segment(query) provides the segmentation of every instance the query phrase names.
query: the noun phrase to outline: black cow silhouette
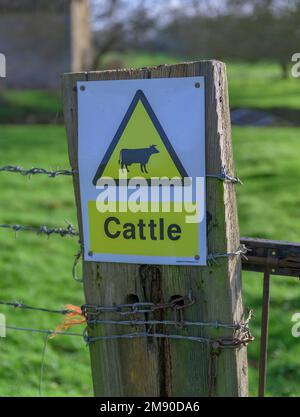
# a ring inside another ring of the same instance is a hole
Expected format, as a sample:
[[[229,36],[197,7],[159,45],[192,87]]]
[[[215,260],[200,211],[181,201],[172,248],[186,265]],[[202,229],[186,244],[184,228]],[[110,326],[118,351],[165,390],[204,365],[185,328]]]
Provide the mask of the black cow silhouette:
[[[159,153],[159,150],[155,149],[157,145],[152,145],[147,148],[133,149],[121,149],[119,156],[119,161],[118,161],[121,166],[122,172],[125,165],[127,172],[129,172],[128,166],[132,164],[136,163],[140,164],[141,172],[143,172],[148,173],[146,165],[148,163],[151,156],[153,154]]]

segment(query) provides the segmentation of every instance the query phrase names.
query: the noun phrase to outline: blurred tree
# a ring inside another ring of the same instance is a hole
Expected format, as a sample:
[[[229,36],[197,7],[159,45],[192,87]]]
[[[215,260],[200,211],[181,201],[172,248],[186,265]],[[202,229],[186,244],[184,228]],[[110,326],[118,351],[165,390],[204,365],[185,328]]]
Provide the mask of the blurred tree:
[[[291,60],[291,56],[297,51],[300,40],[299,22],[300,14],[300,0],[248,0],[244,1],[238,0],[228,0],[227,4],[229,12],[237,18],[235,19],[241,19],[237,32],[240,40],[239,44],[242,44],[248,47],[239,51],[242,59],[251,60],[256,60],[269,59],[278,62],[281,67],[283,77],[287,77],[289,64]]]
[[[152,9],[150,8],[160,1],[151,0],[135,0],[131,2],[127,0],[99,0],[94,3],[94,23],[95,29],[94,36],[95,50],[93,67],[96,69],[100,62],[102,57],[108,52],[113,51],[120,51],[132,48],[138,48],[145,43],[149,34],[155,32],[156,23],[156,19]]]
[[[162,33],[162,29],[178,16],[179,19],[188,16],[197,15],[206,1],[207,0],[187,0],[177,1],[169,0],[165,1],[157,0],[92,0],[94,22],[94,40],[95,50],[93,67],[96,69],[106,53],[112,51],[122,51],[130,49],[160,49],[160,38]]]
[[[249,61],[270,60],[280,63],[283,77],[288,77],[288,67],[293,53],[297,52],[300,41],[300,0],[226,0],[220,4],[213,1],[194,1],[198,5],[194,14],[178,13],[170,23],[165,27],[159,37],[159,47],[169,49],[174,53],[187,56],[226,59],[237,59]]]
[[[120,9],[123,5],[120,0],[103,0],[94,3],[93,5],[94,19],[96,28],[94,34],[94,43],[95,51],[94,49],[93,69],[97,69],[102,56],[109,51],[119,48],[123,37],[124,25],[119,16]]]
[[[225,0],[221,2],[214,0],[194,0],[168,1],[162,2],[158,0],[96,0],[95,5],[95,40],[96,50],[94,62],[94,69],[98,65],[102,56],[106,53],[113,50],[146,49],[168,52],[190,58],[205,58],[234,59],[250,61],[269,60],[277,62],[281,67],[283,76],[288,76],[288,69],[292,54],[297,52],[300,41],[300,0]]]

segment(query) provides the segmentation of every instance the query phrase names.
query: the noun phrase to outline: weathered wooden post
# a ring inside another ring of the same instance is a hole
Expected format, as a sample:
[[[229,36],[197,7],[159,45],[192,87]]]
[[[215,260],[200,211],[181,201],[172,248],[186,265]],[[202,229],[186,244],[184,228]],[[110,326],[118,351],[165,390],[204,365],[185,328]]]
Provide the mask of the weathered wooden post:
[[[100,340],[90,344],[91,361],[95,396],[246,396],[248,391],[246,349],[242,344],[235,349],[225,349],[218,343],[201,343],[189,340],[174,340],[166,338],[137,337],[132,339]],[[231,140],[231,133],[225,64],[217,61],[205,61],[138,69],[66,74],[63,79],[64,107],[71,168],[78,172],[78,96],[77,81],[127,80],[190,77],[203,76],[205,81],[205,110],[206,172],[207,254],[234,254],[240,246],[236,205],[235,186],[231,181],[221,181],[214,176],[221,173],[225,166],[229,174],[234,173]],[[219,257],[218,262],[210,266],[169,265],[149,266],[134,264],[83,261],[84,288],[86,303],[101,306],[112,306],[136,301],[160,304],[192,293],[196,303],[182,311],[186,321],[207,322],[217,322],[231,324],[243,321],[240,256],[236,255]],[[219,339],[226,336],[231,340],[235,331],[230,328],[215,328],[197,326],[190,328],[177,328],[170,333],[179,335]],[[113,324],[96,325],[89,332],[94,337],[124,332],[124,327]],[[79,183],[79,176],[74,174],[74,185],[80,234],[83,243],[83,229]],[[154,313],[154,318],[159,321],[168,320],[174,316],[162,309]],[[158,333],[164,333],[165,328],[159,324]],[[131,326],[129,333],[135,333],[135,326]],[[172,314],[180,314],[180,310],[175,309]],[[151,326],[146,327],[148,332],[153,332]]]

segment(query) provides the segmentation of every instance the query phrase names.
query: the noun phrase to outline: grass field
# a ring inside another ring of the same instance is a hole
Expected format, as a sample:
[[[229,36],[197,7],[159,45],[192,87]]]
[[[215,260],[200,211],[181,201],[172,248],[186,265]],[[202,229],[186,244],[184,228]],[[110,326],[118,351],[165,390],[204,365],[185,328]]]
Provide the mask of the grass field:
[[[300,219],[298,213],[300,204],[299,179],[299,130],[291,128],[278,129],[244,128],[234,128],[233,132],[235,157],[237,171],[245,185],[238,187],[238,198],[241,235],[298,241],[300,236]],[[79,305],[84,301],[81,285],[71,279],[73,256],[77,250],[76,239],[53,237],[49,238],[20,232],[16,240],[14,232],[0,231],[1,299],[21,301],[25,303],[58,309],[68,302]],[[65,218],[76,225],[71,179],[67,177],[52,179],[39,176],[29,180],[18,175],[3,173],[1,177],[1,198],[0,223],[63,225]],[[300,283],[295,279],[274,277],[272,283],[268,395],[300,395],[300,370],[299,366],[300,340],[291,337],[291,315],[300,309]],[[64,128],[60,126],[2,126],[0,128],[0,145],[1,149],[0,164],[19,164],[26,167],[37,166],[50,168],[67,167],[67,152]],[[88,351],[81,339],[59,336],[49,341],[46,353],[42,389],[42,396],[83,396],[92,395]],[[8,331],[8,338],[0,340],[0,392],[2,396],[38,395],[40,367],[44,337],[40,335]],[[245,305],[255,308],[255,318],[251,326],[258,340],[249,347],[250,379],[251,395],[256,394],[259,337],[260,302],[262,276],[248,273],[244,277]],[[1,311],[6,313],[8,324],[52,329],[61,321],[61,317],[18,310],[12,310],[2,307]]]
[[[300,80],[292,78],[282,79],[279,65],[274,63],[266,62],[251,64],[234,62],[236,63],[227,63],[231,108],[246,107],[274,110],[286,112],[300,110]],[[31,91],[22,91],[6,90],[0,96],[0,123],[21,123],[25,121],[31,123],[54,123],[61,121],[62,113],[61,96],[59,92]],[[110,54],[105,57],[100,68],[108,68],[118,62],[123,67],[138,67],[181,62],[185,59],[159,54],[127,53],[129,54]]]
[[[54,91],[24,90],[25,91],[11,90],[5,90],[0,96],[0,123],[28,123],[32,124],[39,123],[56,123],[62,116],[62,101],[60,92]]]
[[[287,79],[282,78],[281,70],[278,64],[270,62],[251,63],[237,62],[227,64],[231,108],[244,107],[269,109],[276,108],[300,109],[300,102],[299,98],[300,90],[300,80],[292,78],[291,76]],[[109,63],[118,60],[125,67],[136,67],[149,66],[163,64],[170,64],[183,61],[184,59],[161,54],[153,54],[134,53],[130,54],[108,54],[102,63],[104,67],[109,67]]]
[[[245,185],[237,188],[240,228],[241,236],[286,240],[300,242],[300,219],[299,215],[300,199],[300,176],[299,129],[293,128],[234,128],[233,133],[236,168]],[[271,283],[271,297],[269,359],[267,394],[274,396],[300,396],[300,369],[299,364],[300,340],[291,336],[291,318],[294,313],[300,311],[300,282],[294,278],[273,277]],[[257,341],[249,345],[250,382],[251,394],[255,396],[258,373],[258,366],[262,284],[262,275],[254,273],[243,273],[244,296],[245,306],[253,307],[255,311],[255,318],[251,326]]]
[[[78,250],[76,239],[55,237],[50,238],[23,233],[19,233],[16,240],[13,232],[2,231],[0,236],[1,248],[0,254],[1,286],[1,299],[10,300],[18,300],[31,305],[59,308],[70,302],[81,306],[83,298],[81,285],[72,280],[71,273],[73,257]],[[76,224],[71,179],[67,177],[61,177],[54,180],[39,176],[29,180],[18,175],[1,174],[1,223],[15,223],[37,225],[45,224],[65,226],[64,219],[68,220]],[[9,163],[27,166],[58,167],[68,166],[67,160],[65,136],[63,127],[47,126],[43,127],[37,126],[29,127],[25,126],[11,127],[0,127],[1,165]],[[50,341],[46,352],[45,379],[42,395],[91,395],[88,350],[80,338],[56,337]],[[40,335],[9,331],[7,339],[0,340],[1,345],[0,354],[1,359],[0,388],[1,395],[37,395],[39,373],[44,336]],[[53,329],[61,321],[62,317],[28,312],[19,310],[13,311],[5,309],[8,324],[13,324],[24,327],[47,328]]]

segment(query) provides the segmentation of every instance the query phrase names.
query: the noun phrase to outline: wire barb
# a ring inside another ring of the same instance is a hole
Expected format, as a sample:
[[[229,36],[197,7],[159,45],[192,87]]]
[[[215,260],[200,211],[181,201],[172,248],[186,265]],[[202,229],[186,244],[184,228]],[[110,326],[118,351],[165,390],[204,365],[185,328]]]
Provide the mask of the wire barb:
[[[27,327],[20,327],[12,325],[6,325],[5,328],[9,330],[21,331],[28,332],[44,334],[48,334],[50,336],[54,335],[75,336],[82,337],[83,335],[83,333],[77,332],[67,332],[59,331],[44,329],[39,329]],[[0,325],[1,327],[1,323]]]
[[[70,313],[71,311],[72,310],[64,309],[59,310],[57,309],[51,309],[39,307],[30,306],[17,301],[13,302],[2,301],[1,299],[0,304],[1,305],[14,308],[15,309],[19,308],[21,309],[37,311],[42,312],[65,315]]]
[[[206,344],[212,349],[219,352],[223,349],[238,349],[243,346],[246,346],[255,339],[250,333],[249,322],[253,314],[251,309],[247,318],[239,323],[223,323],[216,321],[211,322],[191,321],[184,321],[182,313],[180,316],[180,329],[186,326],[196,326],[216,328],[217,329],[224,328],[233,332],[230,336],[222,336],[215,338],[208,336],[198,336],[182,334],[171,334],[166,331],[166,326],[173,326],[178,329],[177,314],[174,320],[154,320],[136,319],[115,320],[107,319],[99,320],[98,315],[102,313],[117,313],[122,316],[132,314],[147,314],[156,312],[158,310],[165,310],[170,308],[174,311],[182,312],[182,310],[193,305],[195,301],[190,291],[188,295],[184,297],[179,297],[166,303],[156,303],[146,302],[108,306],[88,305],[81,306],[83,320],[70,323],[73,324],[81,324],[86,323],[87,327],[81,332],[77,332],[61,331],[69,327],[60,326],[55,330],[41,329],[37,329],[29,327],[19,327],[11,325],[5,325],[5,329],[27,332],[39,333],[45,335],[45,339],[42,354],[42,358],[39,383],[39,393],[41,393],[45,357],[48,340],[55,335],[62,335],[80,337],[88,344],[105,340],[128,339],[143,338],[148,337],[162,339],[194,341],[195,342]],[[94,325],[114,325],[145,326],[146,331],[138,331],[131,333],[96,335],[98,336],[90,336],[90,332],[94,330]],[[57,310],[30,306],[17,302],[12,302],[0,301],[0,305],[5,305],[11,307],[60,314],[68,314],[78,310],[76,314],[80,314],[80,308],[69,304],[65,310]],[[165,331],[156,332],[156,325],[164,326]],[[75,310],[69,310],[71,306]]]
[[[246,259],[247,259],[246,255],[250,250],[243,244],[239,246],[239,247],[235,252],[223,253],[217,253],[209,254],[207,257],[207,262],[209,266],[213,266],[213,265],[218,263],[218,259],[221,258],[230,258],[236,256],[240,256]]]
[[[179,322],[172,320],[141,320],[137,319],[127,320],[105,320],[93,319],[91,320],[87,320],[87,323],[90,327],[96,324],[107,325],[114,325],[137,326],[148,325],[153,326],[158,325],[173,326],[177,326]],[[181,321],[180,323],[182,327],[196,326],[197,327],[209,327],[218,329],[223,328],[237,330],[241,328],[241,324],[231,324],[221,323],[217,321],[213,322],[189,321]]]
[[[65,176],[73,176],[78,171],[62,169],[63,170],[48,170],[41,168],[36,168],[36,167],[29,169],[25,169],[19,166],[9,166],[11,165],[7,166],[0,167],[0,172],[18,173],[22,175],[23,176],[30,176],[39,174],[43,174],[49,177],[50,178],[55,178],[55,177],[64,175]]]
[[[161,338],[177,340],[183,340],[194,341],[200,343],[209,344],[207,345],[212,346],[216,345],[221,349],[237,349],[244,346],[255,339],[249,333],[234,337],[221,337],[216,339],[208,337],[192,336],[183,335],[177,334],[157,333],[143,332],[139,332],[124,334],[117,334],[97,336],[93,337],[88,335],[88,329],[86,328],[83,333],[84,341],[88,344],[99,341],[107,340],[126,339],[145,338],[143,337]]]
[[[180,320],[178,322],[176,313],[174,320],[156,320],[148,317],[123,319],[99,319],[99,315],[106,314],[117,314],[122,317],[130,315],[135,316],[142,314],[143,315],[156,312],[158,310],[166,310],[170,308],[176,312],[190,306],[195,303],[195,299],[190,295],[178,298],[168,303],[163,303],[157,304],[149,302],[144,302],[120,305],[107,306],[93,305],[83,305],[81,308],[83,313],[86,318],[87,327],[83,333],[84,340],[88,344],[102,340],[130,339],[147,337],[194,341],[207,344],[211,346],[218,346],[218,349],[235,349],[245,345],[254,340],[250,332],[249,324],[252,314],[251,310],[247,319],[237,323],[224,323],[217,321],[208,322],[198,321],[190,321],[184,320],[182,315],[179,315]],[[194,326],[219,329],[224,328],[228,330],[232,330],[232,336],[222,336],[218,338],[175,334],[171,334],[166,331],[158,333],[154,330],[156,325],[163,326],[173,326],[181,329],[185,327]],[[89,332],[93,330],[95,325],[107,325],[140,326],[144,326],[149,331],[137,331],[133,333],[129,333],[94,336],[90,336]]]
[[[121,316],[123,316],[153,313],[157,311],[166,310],[170,309],[174,311],[181,311],[191,306],[195,303],[195,298],[190,294],[182,297],[178,297],[168,302],[157,303],[149,302],[139,302],[128,304],[122,304],[111,306],[104,306],[84,304],[81,308],[83,313],[88,320],[92,317],[98,317],[98,315],[105,313],[117,313]]]
[[[73,224],[66,222],[68,223],[67,228],[53,228],[43,225],[37,227],[31,226],[27,226],[15,224],[14,225],[8,224],[0,224],[0,228],[5,229],[10,229],[17,233],[17,232],[24,231],[36,232],[38,234],[44,234],[48,236],[48,237],[51,235],[56,234],[62,237],[68,236],[75,237],[79,236],[78,230],[77,232],[72,225]]]
[[[206,174],[206,177],[211,178],[215,178],[227,183],[238,184],[243,185],[243,183],[239,177],[228,174],[227,168],[224,165],[221,170],[221,173],[217,174]]]

